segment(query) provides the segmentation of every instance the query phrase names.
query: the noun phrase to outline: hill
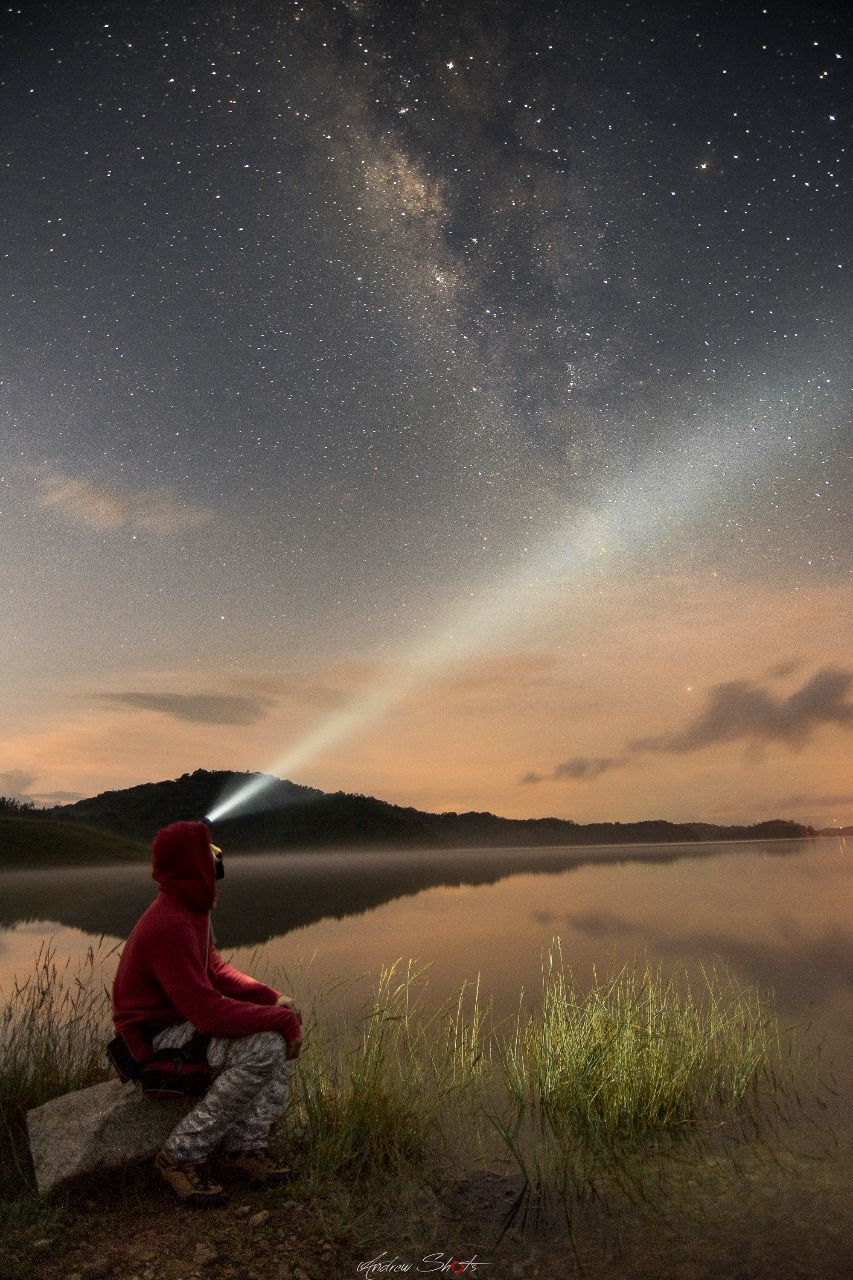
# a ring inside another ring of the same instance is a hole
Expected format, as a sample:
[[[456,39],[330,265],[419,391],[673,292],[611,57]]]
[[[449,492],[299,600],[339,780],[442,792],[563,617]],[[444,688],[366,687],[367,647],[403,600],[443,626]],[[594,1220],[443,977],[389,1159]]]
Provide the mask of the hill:
[[[83,822],[124,836],[149,842],[160,828],[175,821],[200,819],[210,811],[226,787],[237,785],[259,775],[199,770],[176,779],[144,784],[117,791],[108,791],[69,805],[59,806],[45,812],[63,821]],[[304,811],[326,794],[321,791],[273,778],[263,794],[264,816],[284,810]]]
[[[814,835],[812,828],[782,820],[735,827],[672,823],[662,820],[621,823],[578,824],[565,819],[506,819],[487,812],[434,814],[391,804],[369,796],[324,792],[274,778],[263,794],[263,812],[226,817],[214,827],[229,851],[353,846],[426,848],[534,846],[639,843],[686,843],[704,840],[794,838]],[[46,812],[50,819],[70,825],[81,823],[132,841],[150,842],[157,830],[175,820],[198,819],[211,809],[224,791],[258,775],[199,770],[176,779],[109,792]],[[20,820],[40,825],[48,819],[43,812]]]

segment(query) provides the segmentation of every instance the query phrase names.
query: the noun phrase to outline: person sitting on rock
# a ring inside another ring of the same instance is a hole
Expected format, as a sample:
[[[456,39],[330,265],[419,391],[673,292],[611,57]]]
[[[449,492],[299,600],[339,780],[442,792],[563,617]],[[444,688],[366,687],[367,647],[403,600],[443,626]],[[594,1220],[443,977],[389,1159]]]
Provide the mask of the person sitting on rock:
[[[215,948],[210,913],[217,900],[215,881],[223,875],[221,853],[213,844],[205,822],[177,822],[158,832],[152,846],[152,876],[160,885],[158,896],[137,922],[124,947],[113,985],[113,1022],[132,1058],[141,1063],[158,1050],[184,1046],[195,1036],[210,1037],[206,1055],[213,1081],[195,1106],[177,1123],[155,1158],[155,1167],[183,1203],[194,1205],[222,1204],[227,1198],[222,1186],[213,1180],[207,1163],[218,1150],[220,1168],[263,1186],[286,1180],[287,1170],[278,1167],[267,1151],[267,1138],[287,1099],[292,1072],[301,1047],[301,1015],[290,997],[238,971],[223,960]]]

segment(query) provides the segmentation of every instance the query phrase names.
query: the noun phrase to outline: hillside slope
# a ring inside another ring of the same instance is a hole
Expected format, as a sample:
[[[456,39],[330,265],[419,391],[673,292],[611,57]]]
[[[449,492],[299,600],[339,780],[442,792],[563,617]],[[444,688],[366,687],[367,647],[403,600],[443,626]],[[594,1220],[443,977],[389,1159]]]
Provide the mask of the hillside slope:
[[[26,869],[38,867],[86,865],[104,863],[144,861],[148,852],[142,843],[88,826],[27,815],[22,817],[0,817],[0,869]]]

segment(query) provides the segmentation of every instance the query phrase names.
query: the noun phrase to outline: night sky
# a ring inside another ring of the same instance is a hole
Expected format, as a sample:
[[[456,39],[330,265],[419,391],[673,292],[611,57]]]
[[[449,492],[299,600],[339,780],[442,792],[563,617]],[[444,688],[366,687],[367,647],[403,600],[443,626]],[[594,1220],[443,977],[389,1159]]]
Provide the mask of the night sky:
[[[847,5],[659,2],[541,4],[374,0],[159,3],[25,4],[0,18],[3,258],[0,462],[0,792],[48,803],[204,768],[269,770],[327,790],[359,791],[423,808],[604,819],[853,822],[851,598],[851,24]]]

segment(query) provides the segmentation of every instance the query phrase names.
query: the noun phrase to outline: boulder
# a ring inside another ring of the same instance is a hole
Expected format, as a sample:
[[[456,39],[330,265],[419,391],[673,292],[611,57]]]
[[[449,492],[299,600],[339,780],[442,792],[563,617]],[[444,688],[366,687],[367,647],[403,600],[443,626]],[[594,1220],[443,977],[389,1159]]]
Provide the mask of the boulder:
[[[196,1099],[177,1100],[164,1104],[147,1098],[131,1084],[123,1084],[116,1079],[63,1095],[29,1111],[27,1117],[30,1148],[39,1195],[45,1195],[61,1184],[85,1174],[118,1167],[153,1157],[176,1124],[191,1108]]]

